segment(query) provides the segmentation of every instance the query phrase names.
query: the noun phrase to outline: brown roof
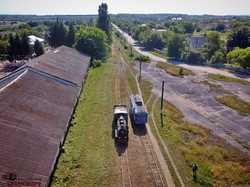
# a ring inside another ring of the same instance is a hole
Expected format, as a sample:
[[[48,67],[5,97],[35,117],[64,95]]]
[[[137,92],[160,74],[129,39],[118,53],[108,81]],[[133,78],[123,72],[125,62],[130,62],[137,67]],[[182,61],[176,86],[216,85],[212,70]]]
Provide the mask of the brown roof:
[[[82,84],[83,78],[86,74],[86,69],[88,69],[89,63],[85,63],[90,61],[90,56],[87,55],[71,48],[64,46],[62,46],[34,59],[21,68],[23,68],[27,67],[27,66],[42,72],[52,75],[61,79],[66,80],[79,86]]]
[[[40,178],[43,186],[48,186],[51,174],[59,152],[60,145],[63,142],[67,128],[82,86],[83,81],[88,69],[90,61],[89,57],[70,48],[63,46],[40,57],[35,59],[6,78],[0,79],[0,150],[0,186],[7,186],[7,180],[2,179],[2,175],[11,172],[16,174],[18,178],[14,181],[27,181],[27,179],[33,179],[38,182]]]

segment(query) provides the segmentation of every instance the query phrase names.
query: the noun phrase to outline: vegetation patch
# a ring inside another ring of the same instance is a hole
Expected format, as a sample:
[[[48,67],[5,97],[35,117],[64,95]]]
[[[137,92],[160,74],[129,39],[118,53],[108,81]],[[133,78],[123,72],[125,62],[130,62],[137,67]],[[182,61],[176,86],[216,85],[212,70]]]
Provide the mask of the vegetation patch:
[[[147,56],[144,55],[140,55],[138,56],[134,59],[140,61],[145,62],[150,62],[150,58]]]
[[[208,77],[214,80],[220,81],[231,82],[235,82],[245,85],[250,85],[250,82],[240,79],[234,78],[219,74],[209,74]]]
[[[166,56],[152,51],[149,51],[150,53],[158,57],[166,59],[168,59],[170,58]]]
[[[250,114],[250,103],[248,102],[243,101],[241,100],[236,96],[229,96],[225,97],[215,97],[215,99],[216,101],[221,103],[235,110],[241,115],[246,116]]]
[[[185,68],[181,67],[171,64],[163,62],[157,62],[156,66],[159,68],[163,69],[169,74],[175,76],[179,76],[177,77],[183,78],[183,76],[188,75],[194,75],[194,73],[192,71]]]
[[[71,122],[73,125],[69,130],[64,146],[65,148],[65,153],[61,153],[53,179],[52,186],[90,186],[88,187],[97,186],[114,186],[116,180],[115,176],[116,166],[114,141],[111,137],[112,131],[113,108],[114,102],[113,98],[114,88],[115,78],[116,66],[111,63],[106,63],[98,68],[90,69],[75,112],[74,117]]]
[[[200,82],[200,83],[207,85],[212,88],[218,88],[222,87],[219,85],[210,83],[208,80],[205,80]]]
[[[163,128],[161,125],[161,119],[159,111],[160,103],[159,101],[154,111],[154,114],[158,128],[164,140],[166,141],[180,173],[181,173],[182,178],[187,186],[218,186],[245,185],[249,184],[250,174],[248,171],[246,166],[250,159],[249,155],[228,144],[225,140],[216,136],[209,130],[202,126],[190,124],[182,121],[183,116],[181,112],[170,103],[164,102]],[[195,180],[192,179],[192,171],[191,166],[194,162],[198,164],[197,179]]]

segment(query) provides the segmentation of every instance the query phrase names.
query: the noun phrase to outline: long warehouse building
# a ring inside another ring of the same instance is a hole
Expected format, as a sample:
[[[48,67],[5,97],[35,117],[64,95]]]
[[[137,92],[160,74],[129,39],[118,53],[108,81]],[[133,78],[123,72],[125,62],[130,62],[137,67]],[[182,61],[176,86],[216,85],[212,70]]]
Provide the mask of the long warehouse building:
[[[23,186],[39,184],[41,186],[48,186],[58,157],[60,153],[60,148],[64,141],[74,109],[90,65],[90,56],[65,46],[62,46],[34,59],[7,76],[0,80],[0,186],[16,185]]]

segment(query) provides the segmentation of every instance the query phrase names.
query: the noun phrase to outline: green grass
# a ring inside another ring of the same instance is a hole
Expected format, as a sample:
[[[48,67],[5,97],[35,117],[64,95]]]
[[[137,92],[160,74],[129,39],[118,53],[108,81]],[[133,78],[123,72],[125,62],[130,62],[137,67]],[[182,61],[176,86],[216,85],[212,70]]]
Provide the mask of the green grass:
[[[219,85],[210,83],[208,80],[205,80],[200,82],[200,83],[207,85],[212,88],[218,88],[222,87]]]
[[[163,62],[157,62],[156,66],[159,68],[163,69],[169,74],[175,76],[179,76],[177,77],[183,78],[184,75],[194,75],[194,73],[192,71],[182,67],[167,63]]]
[[[101,68],[90,69],[88,75],[83,91],[81,94],[75,113],[75,118],[71,120],[73,125],[69,130],[64,146],[66,150],[65,153],[61,154],[53,179],[52,186],[90,186],[88,187],[97,186],[114,186],[116,180],[115,176],[116,166],[114,142],[111,136],[112,131],[111,124],[112,126],[114,98],[113,96],[114,90],[115,69],[115,66],[111,63],[104,63]]]
[[[166,56],[152,51],[149,51],[150,53],[158,57],[166,59],[168,59],[170,58]]]
[[[209,74],[208,77],[214,80],[220,81],[231,82],[235,82],[246,85],[250,85],[250,82],[240,79],[234,78],[219,74]]]
[[[226,97],[215,97],[216,101],[217,101],[235,110],[241,115],[246,116],[250,114],[250,103],[248,102],[243,101],[241,100],[236,96],[228,96]]]
[[[192,35],[197,36],[201,36],[206,34],[206,35],[211,33],[216,31],[207,30],[203,30],[200,32],[194,32],[194,34]],[[230,32],[220,33],[219,31],[220,35],[220,40],[226,41],[228,36]]]
[[[170,103],[164,102],[164,115],[163,119],[165,125],[161,128],[160,116],[159,112],[160,102],[158,102],[154,112],[155,118],[162,137],[166,141],[180,173],[187,187],[188,186],[217,186],[246,185],[249,183],[250,175],[247,171],[246,167],[242,166],[243,163],[247,164],[250,160],[249,155],[241,152],[238,149],[228,145],[226,141],[213,135],[211,131],[203,127],[204,126],[190,124],[183,121],[182,122],[183,114]],[[193,162],[198,164],[197,180],[192,180],[192,171],[190,166]],[[243,158],[238,158],[242,156]]]

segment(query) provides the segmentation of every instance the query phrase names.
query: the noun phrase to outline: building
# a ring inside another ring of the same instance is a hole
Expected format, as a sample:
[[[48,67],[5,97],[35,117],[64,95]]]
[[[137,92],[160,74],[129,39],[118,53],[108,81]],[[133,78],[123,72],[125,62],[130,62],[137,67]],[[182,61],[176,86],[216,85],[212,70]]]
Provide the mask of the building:
[[[62,46],[58,48],[34,59],[11,74],[1,79],[0,80],[0,145],[1,149],[0,156],[0,186],[7,186],[13,182],[35,182],[40,184],[40,186],[48,186],[50,183],[50,178],[57,160],[60,153],[60,149],[63,144],[75,106],[84,82],[90,63],[90,56],[65,46]],[[16,180],[7,180],[12,178]]]
[[[29,35],[31,36],[28,36],[29,40],[29,44],[34,45],[34,44],[37,39],[40,43],[44,43],[44,39],[37,37],[33,35]]]
[[[205,36],[192,36],[188,38],[190,48],[193,49],[199,48],[203,46],[202,45],[206,44],[207,42],[207,40]]]
[[[160,34],[166,31],[166,29],[153,29],[150,31],[155,32]]]

